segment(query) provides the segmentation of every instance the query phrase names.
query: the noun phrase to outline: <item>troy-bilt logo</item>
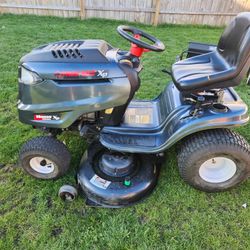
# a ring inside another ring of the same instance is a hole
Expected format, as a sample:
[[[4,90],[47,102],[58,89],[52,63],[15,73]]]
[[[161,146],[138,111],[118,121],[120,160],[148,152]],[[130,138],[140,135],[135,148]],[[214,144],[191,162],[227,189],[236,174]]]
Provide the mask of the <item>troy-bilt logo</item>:
[[[41,114],[38,114],[34,115],[34,120],[38,121],[51,120],[60,120],[60,117],[57,115],[47,115]]]
[[[106,78],[108,76],[108,72],[105,70],[84,70],[82,71],[58,71],[54,73],[55,77],[58,79],[77,78],[75,79],[89,78],[93,78],[91,77],[98,78]]]

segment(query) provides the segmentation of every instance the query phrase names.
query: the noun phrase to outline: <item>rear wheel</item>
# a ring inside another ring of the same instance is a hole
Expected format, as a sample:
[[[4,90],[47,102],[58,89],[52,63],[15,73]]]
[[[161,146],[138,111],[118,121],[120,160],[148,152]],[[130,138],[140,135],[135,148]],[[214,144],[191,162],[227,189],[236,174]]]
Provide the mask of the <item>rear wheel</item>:
[[[56,179],[60,177],[66,173],[70,166],[70,154],[67,148],[63,143],[56,139],[52,137],[46,136],[40,136],[42,137],[37,137],[30,140],[24,144],[20,151],[19,160],[22,167],[27,173],[36,178],[41,179]]]
[[[228,129],[217,129],[213,130],[203,131],[193,135],[186,139],[182,145],[178,154],[178,162],[180,174],[185,181],[196,188],[204,191],[211,192],[223,191],[232,188],[248,178],[250,171],[250,146],[242,136]]]

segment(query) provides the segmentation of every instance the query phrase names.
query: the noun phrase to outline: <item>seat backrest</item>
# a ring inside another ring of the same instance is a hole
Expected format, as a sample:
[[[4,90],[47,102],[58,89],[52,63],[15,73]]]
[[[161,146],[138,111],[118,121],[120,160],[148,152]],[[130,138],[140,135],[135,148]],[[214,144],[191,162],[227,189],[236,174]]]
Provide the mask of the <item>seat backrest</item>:
[[[226,28],[223,33],[218,43],[217,49],[219,53],[220,53],[230,66],[235,68],[235,75],[242,73],[248,71],[250,65],[248,65],[250,57],[250,12],[243,12],[236,16]]]

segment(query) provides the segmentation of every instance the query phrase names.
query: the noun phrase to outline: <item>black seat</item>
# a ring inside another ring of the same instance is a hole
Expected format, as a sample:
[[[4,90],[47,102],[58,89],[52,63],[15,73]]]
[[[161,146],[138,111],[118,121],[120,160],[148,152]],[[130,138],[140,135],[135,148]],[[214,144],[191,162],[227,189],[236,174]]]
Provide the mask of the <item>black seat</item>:
[[[242,80],[248,72],[250,65],[250,11],[238,14],[227,27],[220,38],[216,51],[182,60],[172,65],[172,77],[176,86],[181,92],[188,93],[197,92],[210,89],[224,88],[239,85]]]

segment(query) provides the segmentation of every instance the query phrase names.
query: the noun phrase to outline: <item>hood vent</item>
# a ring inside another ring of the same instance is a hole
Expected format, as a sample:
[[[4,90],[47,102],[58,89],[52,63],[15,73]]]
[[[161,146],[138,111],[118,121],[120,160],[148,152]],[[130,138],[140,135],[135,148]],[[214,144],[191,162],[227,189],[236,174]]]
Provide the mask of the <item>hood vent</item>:
[[[26,55],[21,59],[21,63],[28,62],[41,62],[52,63],[61,62],[68,63],[72,62],[85,63],[103,63],[110,62],[106,56],[107,51],[113,49],[109,44],[102,40],[65,40],[43,45],[34,49]]]
[[[83,43],[84,42],[76,42],[74,43],[70,42],[66,42],[62,43],[56,43],[49,45],[44,49],[46,50],[50,50],[54,58],[60,59],[61,58],[68,58],[70,59],[83,58],[83,56],[80,51],[79,48]]]

